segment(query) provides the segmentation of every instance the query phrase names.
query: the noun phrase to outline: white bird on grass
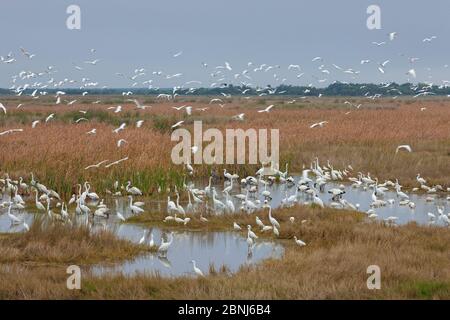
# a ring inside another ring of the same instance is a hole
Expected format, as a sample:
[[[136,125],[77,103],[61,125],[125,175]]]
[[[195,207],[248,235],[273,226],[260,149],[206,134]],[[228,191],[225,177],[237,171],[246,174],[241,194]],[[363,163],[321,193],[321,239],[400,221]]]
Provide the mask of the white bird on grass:
[[[136,196],[137,195],[142,195],[142,191],[136,187],[130,187],[131,185],[131,181],[129,181],[127,182],[126,191],[129,193]]]
[[[280,228],[280,225],[276,219],[272,217],[272,209],[273,208],[269,207],[269,220],[272,225],[273,226],[279,228]]]
[[[307,244],[301,240],[297,239],[296,235],[295,237],[294,235],[294,239],[297,245],[301,246],[305,246]]]

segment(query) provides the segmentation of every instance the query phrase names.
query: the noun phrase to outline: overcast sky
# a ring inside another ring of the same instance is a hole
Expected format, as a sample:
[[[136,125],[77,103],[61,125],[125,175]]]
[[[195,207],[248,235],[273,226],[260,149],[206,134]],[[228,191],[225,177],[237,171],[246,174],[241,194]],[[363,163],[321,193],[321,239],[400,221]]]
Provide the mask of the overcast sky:
[[[413,67],[418,77],[410,80],[439,83],[450,78],[446,64],[450,64],[449,18],[450,0],[423,1],[413,0],[380,1],[354,0],[337,1],[265,0],[175,0],[155,1],[143,0],[73,1],[57,0],[2,0],[0,12],[0,55],[5,56],[12,50],[17,61],[11,64],[0,63],[0,87],[11,87],[11,76],[23,70],[40,72],[50,65],[55,66],[56,73],[43,78],[28,80],[29,83],[47,80],[52,77],[56,80],[75,79],[79,86],[83,77],[107,87],[126,87],[138,81],[138,87],[146,87],[141,83],[150,79],[156,88],[180,85],[191,80],[201,81],[204,87],[216,81],[239,84],[242,80],[254,85],[279,84],[307,85],[324,86],[335,80],[354,82],[406,82],[410,77],[405,73]],[[66,26],[66,9],[72,3],[81,7],[81,30],[69,30]],[[381,7],[381,30],[369,30],[366,25],[367,16],[366,9],[372,3]],[[131,77],[138,66],[146,69],[146,74],[133,80],[115,75],[118,71]],[[219,65],[223,66],[226,60],[233,70],[224,69],[222,74],[211,77]],[[357,76],[337,70],[333,63],[345,69],[350,68],[361,73]],[[391,59],[385,68],[385,75],[378,71],[376,63]],[[276,67],[268,71],[254,72],[253,69],[262,64]],[[30,60],[20,53],[21,46],[37,56]],[[249,69],[250,79],[233,75]],[[398,38],[389,42],[388,32],[398,31]],[[290,64],[300,64],[302,71],[288,70]],[[94,66],[83,63],[97,58],[102,60]],[[432,42],[424,43],[423,38],[437,36]],[[409,57],[421,58],[412,65],[408,60]],[[322,63],[330,75],[317,69]],[[323,56],[323,61],[310,62],[316,56]],[[179,77],[167,79],[167,75],[182,73]],[[360,65],[361,59],[370,59],[371,63]],[[372,41],[388,43],[378,47]],[[151,71],[163,71],[162,75],[154,75]],[[183,52],[178,58],[172,56],[179,51]],[[74,65],[82,66],[83,70],[75,70]],[[304,76],[296,78],[303,71]],[[95,47],[96,53],[89,52]],[[201,66],[203,61],[208,67]]]

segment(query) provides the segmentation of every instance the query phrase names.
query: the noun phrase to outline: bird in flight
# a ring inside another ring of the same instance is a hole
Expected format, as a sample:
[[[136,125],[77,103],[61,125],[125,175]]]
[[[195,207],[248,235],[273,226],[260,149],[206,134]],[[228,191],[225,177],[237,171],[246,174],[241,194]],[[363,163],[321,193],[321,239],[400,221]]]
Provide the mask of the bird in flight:
[[[320,121],[322,122],[315,123],[310,126],[310,128],[321,127],[322,127],[327,123],[329,122],[327,121]]]
[[[106,162],[110,160],[104,160],[96,164],[87,166],[86,168],[85,166],[85,170],[87,170],[91,168],[99,168],[100,166],[101,165]]]
[[[270,105],[264,109],[262,110],[258,110],[258,113],[265,113],[263,112],[269,113],[270,111],[274,106],[273,104],[271,105]]]
[[[428,38],[424,38],[422,41],[425,43],[426,42],[430,42],[438,37],[435,36],[432,36]]]
[[[105,165],[105,168],[109,168],[111,166],[116,165],[124,161],[128,160],[128,157],[125,157],[125,158],[118,160],[107,165]]]
[[[184,123],[184,121],[180,121],[171,126],[172,130],[173,129],[180,126]]]
[[[180,51],[176,53],[172,56],[175,58],[181,55],[182,55],[183,51]]]
[[[88,61],[84,61],[85,65],[86,64],[96,65],[99,61],[100,63],[100,59],[94,59],[96,60]]]
[[[241,113],[241,114],[236,115],[232,117],[232,119],[240,121],[243,121],[244,119],[245,113]]]
[[[122,123],[119,127],[113,130],[113,132],[118,133],[123,130],[125,129],[126,125],[126,123]]]
[[[399,145],[398,147],[397,145],[396,152],[397,154],[399,151],[400,150],[405,150],[409,152],[412,152],[412,149],[410,145]]]
[[[117,141],[117,147],[121,147],[124,143],[128,143],[127,142],[125,139],[121,139]]]
[[[4,112],[5,116],[7,111],[5,106],[1,103],[0,104],[0,110],[1,110]]]
[[[391,32],[390,34],[389,32],[389,37],[390,41],[393,41],[397,36],[397,32]]]
[[[144,110],[146,108],[150,108],[153,106],[145,106],[140,103],[139,100],[135,99],[127,99],[127,101],[129,101],[134,102],[134,103],[136,106],[136,108]]]
[[[30,59],[32,59],[35,55],[36,54],[32,54],[30,53],[22,47],[20,47],[20,49],[24,56],[25,56]]]
[[[410,75],[414,78],[416,78],[416,73],[415,69],[410,69],[407,73],[407,75]]]

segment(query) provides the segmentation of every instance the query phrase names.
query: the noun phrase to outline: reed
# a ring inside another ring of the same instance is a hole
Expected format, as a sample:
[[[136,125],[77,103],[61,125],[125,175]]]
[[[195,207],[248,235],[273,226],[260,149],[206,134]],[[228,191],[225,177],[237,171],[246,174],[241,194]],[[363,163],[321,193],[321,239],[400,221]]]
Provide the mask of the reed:
[[[420,226],[412,224],[392,228],[381,223],[366,223],[360,215],[351,212],[302,207],[275,210],[274,215],[281,223],[281,239],[277,240],[284,244],[285,252],[283,258],[267,260],[256,266],[244,266],[236,273],[230,276],[225,268],[220,272],[213,270],[212,274],[201,279],[187,277],[169,278],[141,275],[131,277],[118,275],[96,277],[90,274],[83,274],[81,290],[70,291],[65,288],[66,277],[65,270],[54,265],[32,268],[21,263],[10,265],[0,265],[0,298],[5,299],[231,299],[443,299],[450,297],[450,276],[448,248],[450,244],[450,234],[446,228]],[[365,284],[368,276],[366,272],[368,265],[378,265],[381,270],[381,290],[369,290]],[[304,247],[297,246],[291,238],[295,235],[307,243]],[[290,215],[296,217],[293,225],[289,220]]]
[[[170,158],[171,150],[175,143],[170,141],[170,126],[177,121],[185,120],[184,126],[189,129],[194,119],[203,121],[204,128],[214,127],[223,130],[227,128],[276,128],[280,130],[280,157],[281,167],[289,161],[291,172],[299,172],[317,156],[323,164],[329,160],[337,169],[351,165],[357,171],[369,172],[381,180],[399,178],[401,184],[408,187],[417,186],[415,176],[419,173],[431,183],[450,187],[450,126],[450,113],[449,102],[440,99],[412,100],[398,100],[384,99],[368,103],[362,99],[354,99],[353,103],[362,102],[364,107],[359,110],[348,109],[341,98],[315,99],[306,99],[299,104],[288,104],[282,98],[249,101],[234,98],[222,109],[202,98],[188,103],[193,106],[194,113],[190,118],[183,112],[174,110],[171,106],[178,105],[183,101],[167,102],[156,101],[151,108],[139,112],[129,102],[122,103],[124,111],[118,114],[108,110],[109,104],[84,105],[78,109],[86,110],[87,114],[81,114],[72,107],[50,105],[42,102],[35,105],[31,103],[17,110],[9,109],[7,115],[0,118],[0,131],[18,127],[24,128],[24,132],[0,136],[0,174],[8,173],[13,177],[21,176],[28,179],[32,170],[41,182],[58,191],[66,197],[74,193],[76,184],[88,179],[99,194],[110,188],[116,179],[123,184],[130,180],[148,195],[154,194],[158,187],[164,191],[167,187],[181,186],[186,173],[184,167],[173,165]],[[255,165],[233,166],[220,166],[194,165],[194,178],[208,177],[214,170],[220,174],[224,167],[243,176],[253,174],[259,168]],[[115,167],[84,170],[86,166],[105,160],[114,161],[128,156],[129,160]],[[398,144],[411,144],[413,153],[394,152]],[[270,103],[277,105],[268,115],[256,112]],[[242,122],[230,121],[232,116],[242,112],[246,113],[246,120]],[[309,129],[310,124],[324,120],[330,121],[322,128]],[[128,127],[118,134],[111,131],[124,121]],[[48,123],[44,123],[45,116],[55,112],[55,119]],[[133,125],[139,118],[145,121],[142,128],[137,128]],[[118,149],[116,141],[122,138],[129,142]],[[35,129],[31,129],[31,121],[38,119],[42,121]],[[93,128],[98,130],[94,137],[85,134]],[[90,120],[75,124],[76,119],[82,117]],[[209,107],[206,111],[195,110],[202,107]],[[424,104],[428,110],[419,111]],[[9,104],[19,102],[13,99]]]

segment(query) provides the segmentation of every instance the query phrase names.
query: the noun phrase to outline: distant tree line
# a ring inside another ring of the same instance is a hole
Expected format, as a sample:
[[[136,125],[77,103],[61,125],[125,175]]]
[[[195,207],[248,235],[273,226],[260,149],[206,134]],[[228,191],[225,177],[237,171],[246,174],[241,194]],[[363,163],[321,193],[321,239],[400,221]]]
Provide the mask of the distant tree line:
[[[216,95],[230,96],[263,96],[267,95],[286,96],[371,96],[375,95],[388,96],[441,95],[450,95],[450,87],[424,84],[413,84],[409,83],[399,84],[395,83],[385,84],[363,84],[343,83],[337,82],[323,88],[319,88],[307,86],[303,86],[281,85],[277,87],[272,87],[269,85],[265,87],[256,87],[237,86],[230,84],[223,84],[219,87],[211,88],[181,88],[176,91],[179,95],[218,96]],[[53,94],[60,90],[69,95],[77,95],[86,91],[91,95],[120,95],[124,92],[130,91],[137,95],[147,95],[170,94],[174,93],[172,88],[149,89],[145,88],[117,88],[87,89],[67,88],[65,89],[43,89],[37,91],[45,91],[49,94]],[[11,95],[15,93],[12,90],[0,88],[0,95]],[[35,88],[28,88],[22,93],[26,95],[33,92]]]

